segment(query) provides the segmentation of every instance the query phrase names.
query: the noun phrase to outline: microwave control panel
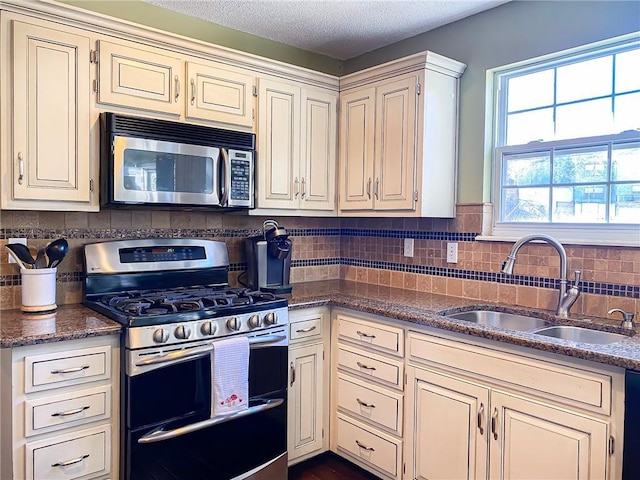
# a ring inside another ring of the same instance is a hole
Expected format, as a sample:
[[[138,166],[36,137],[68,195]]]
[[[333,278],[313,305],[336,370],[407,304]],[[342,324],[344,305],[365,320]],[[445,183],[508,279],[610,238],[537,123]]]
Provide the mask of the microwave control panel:
[[[253,207],[253,156],[252,152],[235,150],[229,150],[230,178],[229,206],[240,206]]]

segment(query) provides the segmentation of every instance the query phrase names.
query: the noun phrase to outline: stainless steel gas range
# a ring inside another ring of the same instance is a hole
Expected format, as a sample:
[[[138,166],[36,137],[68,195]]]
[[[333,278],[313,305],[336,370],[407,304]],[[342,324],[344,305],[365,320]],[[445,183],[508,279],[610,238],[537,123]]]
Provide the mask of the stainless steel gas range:
[[[230,287],[228,281],[229,261],[226,246],[223,242],[199,239],[162,239],[154,238],[93,243],[84,246],[85,272],[83,303],[122,324],[121,477],[128,480],[174,480],[285,479],[287,474],[286,420],[288,323],[287,300],[264,292]],[[214,416],[211,409],[212,387],[211,352],[219,341],[233,336],[247,336],[250,349],[248,374],[249,404],[245,410],[228,415]]]

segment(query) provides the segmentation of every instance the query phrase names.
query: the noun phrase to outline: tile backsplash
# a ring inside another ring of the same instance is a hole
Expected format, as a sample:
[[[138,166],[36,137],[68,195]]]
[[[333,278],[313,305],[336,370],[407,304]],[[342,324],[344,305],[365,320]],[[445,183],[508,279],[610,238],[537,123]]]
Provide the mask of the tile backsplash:
[[[318,218],[280,217],[274,218],[291,233],[294,247],[293,254],[292,283],[329,279],[344,279],[475,299],[485,302],[497,302],[553,310],[557,302],[557,279],[559,275],[559,256],[552,247],[542,244],[529,245],[520,250],[513,276],[498,273],[511,247],[512,243],[476,241],[475,237],[482,231],[483,205],[459,205],[455,219],[365,218]],[[242,239],[259,233],[266,218],[227,213],[129,210],[105,210],[100,213],[0,211],[0,245],[5,245],[8,238],[26,237],[33,252],[57,237],[66,237],[70,245],[70,254],[58,267],[57,304],[80,303],[82,292],[82,247],[85,243],[111,239],[155,237],[197,237],[226,241],[230,255],[232,284],[237,284],[237,277],[245,268]],[[571,312],[578,314],[605,317],[609,308],[620,308],[640,314],[640,249],[628,247],[599,247],[566,245],[570,280],[574,270],[582,270],[581,295]],[[7,249],[2,248],[0,254],[0,309],[20,308],[20,276],[16,266],[8,263]],[[458,263],[446,263],[446,245],[449,241],[458,243]],[[404,257],[403,251],[404,238],[414,238],[414,257]]]

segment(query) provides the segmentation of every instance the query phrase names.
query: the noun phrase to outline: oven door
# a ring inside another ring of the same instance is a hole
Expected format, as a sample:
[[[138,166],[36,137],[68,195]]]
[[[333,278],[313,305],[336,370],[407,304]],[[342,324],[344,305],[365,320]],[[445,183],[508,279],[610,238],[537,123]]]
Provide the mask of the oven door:
[[[249,375],[250,404],[248,410],[223,418],[210,418],[211,404],[211,367],[209,354],[192,357],[133,376],[125,376],[124,399],[123,478],[133,480],[226,480],[238,478],[265,479],[286,478],[287,392],[287,341],[276,344],[251,344]]]

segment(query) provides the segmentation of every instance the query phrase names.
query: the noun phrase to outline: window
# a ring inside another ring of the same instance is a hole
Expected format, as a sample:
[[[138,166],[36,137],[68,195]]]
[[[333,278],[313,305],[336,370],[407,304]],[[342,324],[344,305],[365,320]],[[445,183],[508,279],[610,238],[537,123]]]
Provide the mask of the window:
[[[497,69],[493,72],[495,111],[492,200],[494,204],[493,235],[511,237],[531,233],[550,233],[566,241],[585,241],[597,243],[640,244],[640,76],[637,71],[640,60],[640,40],[637,35],[632,38],[558,55],[553,58]]]

